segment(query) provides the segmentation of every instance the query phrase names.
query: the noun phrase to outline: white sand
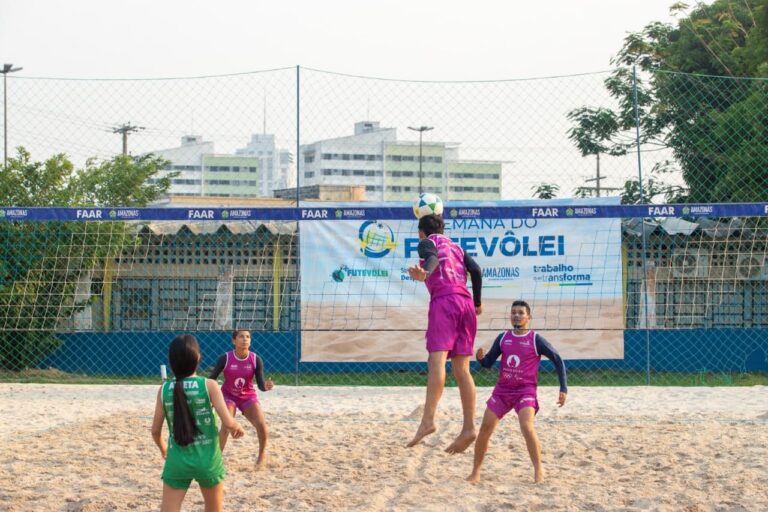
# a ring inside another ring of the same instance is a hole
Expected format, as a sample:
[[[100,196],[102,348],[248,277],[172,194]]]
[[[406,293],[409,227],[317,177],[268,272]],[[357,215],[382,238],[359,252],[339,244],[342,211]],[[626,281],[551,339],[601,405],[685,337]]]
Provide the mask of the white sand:
[[[541,388],[537,430],[542,441],[547,481],[539,486],[532,483],[532,471],[515,417],[505,417],[493,438],[480,484],[470,485],[463,480],[471,470],[471,452],[452,456],[442,452],[460,428],[460,409],[457,390],[448,388],[441,403],[439,431],[411,450],[404,447],[418,425],[412,414],[423,402],[423,388],[369,388],[281,387],[261,395],[271,432],[268,469],[253,471],[257,441],[253,427],[246,425],[247,437],[229,444],[224,456],[228,471],[225,506],[226,510],[495,510],[514,507],[524,510],[668,510],[673,511],[768,510],[768,387],[745,388],[572,388],[565,408],[555,407],[556,388]],[[162,461],[148,433],[157,387],[0,384],[0,511],[99,511],[156,510],[160,502]],[[199,510],[202,502],[195,483],[185,501],[185,510]],[[478,389],[478,425],[490,389]]]

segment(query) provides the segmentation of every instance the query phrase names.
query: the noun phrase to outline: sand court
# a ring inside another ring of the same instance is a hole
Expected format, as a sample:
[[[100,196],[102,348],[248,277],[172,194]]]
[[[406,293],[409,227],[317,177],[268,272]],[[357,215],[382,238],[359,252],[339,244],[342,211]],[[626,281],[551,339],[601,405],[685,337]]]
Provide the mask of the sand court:
[[[279,387],[261,397],[270,429],[269,462],[267,470],[253,471],[258,443],[253,427],[246,425],[246,437],[228,445],[224,455],[229,474],[225,484],[226,510],[435,510],[492,510],[515,507],[525,510],[768,510],[768,387],[720,388],[571,388],[566,407],[557,409],[555,387],[540,387],[541,412],[536,420],[548,481],[534,486],[532,470],[515,417],[504,418],[492,440],[479,485],[464,482],[471,469],[471,452],[451,456],[442,452],[460,429],[460,405],[456,388],[446,389],[438,414],[439,430],[414,449],[404,448],[416,429],[424,392],[422,388],[372,387]],[[156,386],[0,384],[0,510],[102,511],[157,510],[160,501],[162,461],[149,433]],[[198,487],[193,483],[184,510],[198,510],[203,506]],[[478,388],[477,424],[481,417],[490,388]]]

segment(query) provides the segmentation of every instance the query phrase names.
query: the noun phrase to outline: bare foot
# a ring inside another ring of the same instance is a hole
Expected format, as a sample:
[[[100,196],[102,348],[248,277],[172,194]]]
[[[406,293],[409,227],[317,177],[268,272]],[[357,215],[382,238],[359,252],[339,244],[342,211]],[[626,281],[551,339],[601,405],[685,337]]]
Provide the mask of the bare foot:
[[[534,482],[538,484],[538,483],[542,483],[544,480],[544,472],[543,468],[536,468],[535,471]]]
[[[267,458],[266,454],[260,454],[257,459],[256,464],[256,469],[257,471],[265,468],[267,464]]]
[[[478,483],[480,480],[480,473],[474,471],[465,479],[469,482],[473,484]]]
[[[435,432],[436,428],[434,424],[427,425],[423,424],[420,424],[414,437],[406,446],[408,447],[412,447],[418,444],[425,437]]]
[[[448,453],[453,454],[461,453],[465,451],[476,439],[477,435],[475,429],[470,431],[462,431],[456,439],[444,450]]]

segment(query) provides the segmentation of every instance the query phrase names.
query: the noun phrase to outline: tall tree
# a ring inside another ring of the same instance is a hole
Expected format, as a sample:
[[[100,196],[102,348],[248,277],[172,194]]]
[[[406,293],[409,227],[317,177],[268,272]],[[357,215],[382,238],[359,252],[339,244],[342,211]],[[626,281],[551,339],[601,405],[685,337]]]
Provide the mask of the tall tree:
[[[613,63],[619,66],[605,82],[606,89],[617,101],[618,106],[611,116],[617,120],[614,130],[609,133],[591,133],[591,141],[610,151],[620,151],[629,149],[626,135],[635,128],[635,114],[639,116],[640,142],[644,148],[662,147],[671,149],[675,162],[663,162],[650,170],[656,181],[654,192],[675,200],[719,202],[753,201],[768,199],[768,179],[763,170],[768,163],[768,124],[766,120],[768,103],[768,0],[717,0],[710,4],[697,3],[692,7],[683,3],[674,4],[671,9],[678,19],[677,24],[651,23],[639,32],[628,35]],[[663,185],[662,174],[680,171],[688,190]],[[596,109],[581,108],[571,113],[586,112],[589,122],[595,123],[607,114]],[[584,155],[584,143],[574,140]]]
[[[102,268],[107,260],[115,257],[134,238],[125,222],[24,222],[4,220],[0,222],[0,368],[17,370],[36,365],[60,344],[54,332],[60,323],[85,308],[90,300],[89,278],[94,269]],[[19,147],[16,158],[9,159],[7,167],[0,172],[0,194],[6,205],[21,207],[80,206],[142,206],[160,197],[169,189],[172,175],[148,182],[167,162],[152,155],[135,159],[122,155],[103,162],[90,161],[84,169],[76,170],[65,155],[56,155],[43,162],[34,161],[26,150]]]

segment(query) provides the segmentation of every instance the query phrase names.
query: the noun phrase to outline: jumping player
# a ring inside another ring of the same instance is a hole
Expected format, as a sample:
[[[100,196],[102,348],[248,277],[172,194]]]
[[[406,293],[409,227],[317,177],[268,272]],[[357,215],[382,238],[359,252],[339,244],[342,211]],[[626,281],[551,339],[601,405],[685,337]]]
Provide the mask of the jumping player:
[[[476,439],[474,420],[476,389],[469,367],[477,329],[477,317],[482,311],[481,293],[482,275],[479,265],[456,244],[443,234],[445,221],[439,215],[427,215],[420,218],[418,225],[420,242],[417,248],[421,263],[408,269],[411,279],[424,282],[430,294],[427,331],[425,336],[428,359],[428,380],[424,410],[421,422],[414,437],[406,446],[411,447],[417,444],[426,436],[436,431],[435,418],[437,407],[445,385],[445,365],[448,359],[452,360],[453,373],[459,388],[463,413],[463,425],[461,434],[444,450],[449,453],[461,453]],[[472,280],[472,294],[467,287],[468,273]]]
[[[256,463],[257,467],[262,467],[266,460],[265,453],[268,437],[268,430],[265,417],[253,384],[254,378],[260,391],[268,391],[274,388],[273,380],[264,380],[264,365],[262,359],[256,354],[250,351],[251,335],[248,330],[235,330],[232,336],[233,350],[221,355],[210,373],[209,378],[216,380],[223,370],[224,380],[222,386],[222,391],[226,405],[232,415],[236,416],[236,409],[239,409],[242,413],[256,429],[259,443],[259,451]],[[220,434],[220,440],[221,450],[225,448],[228,436],[228,431],[222,427]]]
[[[194,375],[201,357],[197,340],[191,334],[175,337],[169,348],[169,362],[175,378],[164,383],[158,391],[151,431],[153,439],[165,460],[162,476],[163,488],[161,510],[165,512],[179,511],[192,479],[198,482],[205,504],[205,511],[220,511],[223,507],[223,481],[225,474],[219,443],[218,431],[213,409],[217,412],[222,422],[222,428],[237,438],[244,435],[243,429],[229,413],[217,382]],[[162,436],[162,426],[165,419],[170,433],[167,445]]]
[[[501,419],[510,411],[514,409],[518,416],[520,426],[534,470],[534,482],[543,482],[544,474],[541,458],[541,446],[534,427],[534,418],[539,409],[537,393],[538,372],[541,356],[545,356],[553,362],[558,376],[560,386],[558,404],[561,408],[565,403],[567,395],[566,371],[563,361],[555,348],[540,335],[528,329],[531,313],[530,307],[526,301],[518,300],[513,302],[510,315],[514,330],[502,332],[495,340],[489,354],[484,354],[483,348],[477,349],[476,358],[484,368],[490,368],[501,355],[502,357],[498,381],[488,401],[475,447],[473,469],[467,480],[474,483],[480,480],[480,468],[488,448],[490,438]]]

